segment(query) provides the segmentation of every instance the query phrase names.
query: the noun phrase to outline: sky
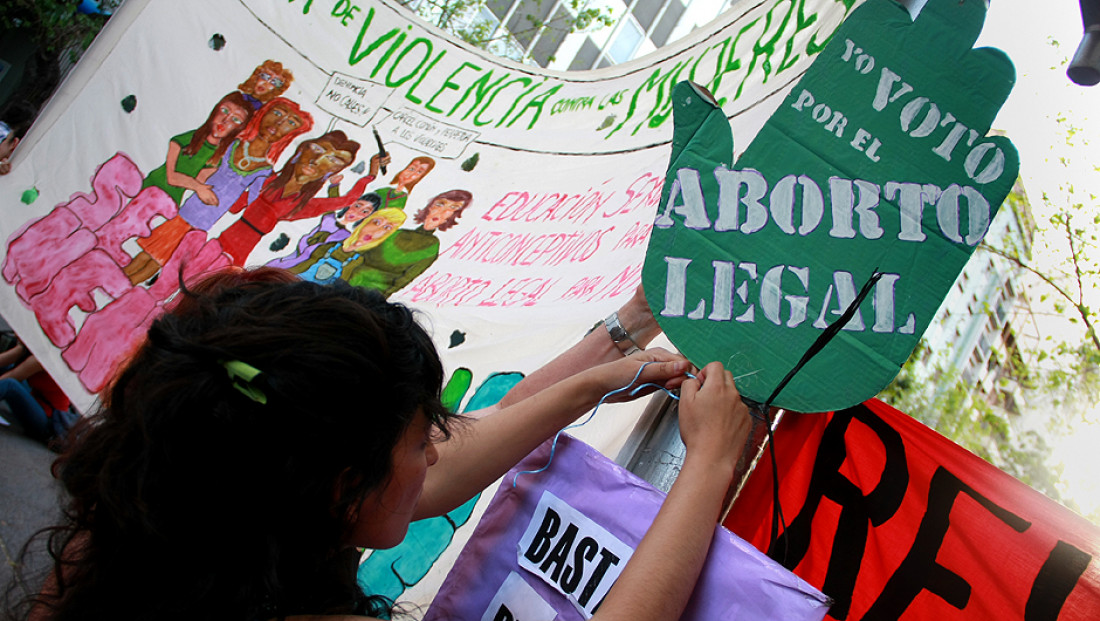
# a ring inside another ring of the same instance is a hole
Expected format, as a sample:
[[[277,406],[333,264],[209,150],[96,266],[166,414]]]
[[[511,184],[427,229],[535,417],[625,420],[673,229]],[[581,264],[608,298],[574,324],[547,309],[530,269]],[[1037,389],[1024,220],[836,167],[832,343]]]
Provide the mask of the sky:
[[[1060,114],[1095,135],[1097,120],[1089,117],[1090,108],[1100,103],[1100,86],[1082,87],[1071,82],[1065,72],[1066,62],[1074,53],[1080,41],[1083,29],[1078,1],[1074,0],[1047,0],[1040,2],[1021,0],[992,0],[985,25],[977,45],[995,47],[1006,52],[1016,67],[1017,83],[993,126],[1005,130],[1016,145],[1021,157],[1021,171],[1030,194],[1046,191],[1056,193],[1058,184],[1070,179],[1079,180],[1083,171],[1088,171],[1095,163],[1096,150],[1083,145],[1073,151],[1078,166],[1069,174],[1056,163],[1065,143],[1055,120]]]

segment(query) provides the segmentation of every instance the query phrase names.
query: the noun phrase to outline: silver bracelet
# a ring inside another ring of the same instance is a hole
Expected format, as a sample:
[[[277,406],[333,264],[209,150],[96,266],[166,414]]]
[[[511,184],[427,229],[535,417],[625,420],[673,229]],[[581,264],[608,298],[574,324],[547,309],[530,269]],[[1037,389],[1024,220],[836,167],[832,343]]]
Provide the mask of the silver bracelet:
[[[613,312],[603,322],[607,330],[609,335],[618,349],[622,352],[625,357],[642,350],[633,339],[629,333],[621,324],[618,317],[617,312]]]

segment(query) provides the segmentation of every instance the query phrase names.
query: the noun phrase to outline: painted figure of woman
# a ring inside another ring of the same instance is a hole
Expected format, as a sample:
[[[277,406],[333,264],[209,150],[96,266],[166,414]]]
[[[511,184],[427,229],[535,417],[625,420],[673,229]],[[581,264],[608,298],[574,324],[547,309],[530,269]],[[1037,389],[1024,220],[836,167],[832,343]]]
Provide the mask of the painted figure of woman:
[[[223,156],[218,167],[207,180],[218,200],[213,204],[207,204],[194,194],[188,198],[180,209],[180,216],[195,229],[209,230],[214,224],[245,191],[259,191],[263,183],[272,173],[274,164],[289,144],[296,138],[313,127],[313,117],[294,102],[284,98],[275,98],[267,103],[260,109]]]
[[[433,158],[426,156],[417,156],[405,168],[398,172],[390,182],[392,187],[386,187],[375,190],[381,199],[380,208],[390,208],[405,209],[408,196],[416,185],[434,168],[435,162]]]
[[[439,253],[439,241],[435,234],[436,231],[445,231],[454,225],[463,211],[472,202],[472,194],[465,190],[452,190],[436,196],[413,219],[422,226],[413,230],[402,229],[387,238],[378,246],[362,254],[344,268],[343,275],[349,284],[378,290],[388,297],[406,286],[433,264]]]
[[[201,202],[208,204],[217,204],[218,200],[213,188],[206,182],[234,139],[253,116],[253,109],[238,91],[224,96],[213,109],[204,124],[198,129],[175,136],[171,139],[165,164],[149,173],[141,188],[160,187],[178,206],[186,190],[192,190]],[[131,282],[138,283],[153,275],[177,247],[182,235],[172,231],[180,227],[176,224],[161,232],[161,227],[154,230],[159,232],[137,241],[142,250],[124,269]]]
[[[379,210],[358,224],[350,235],[342,241],[332,241],[319,245],[312,253],[309,259],[291,268],[291,272],[300,274],[302,278],[323,284],[329,284],[341,278],[345,267],[355,261],[360,253],[365,252],[382,244],[387,238],[396,233],[407,217],[405,213],[398,209],[390,208]]]
[[[344,208],[356,200],[375,177],[378,169],[378,155],[371,159],[369,174],[359,179],[347,195],[331,197],[315,197],[328,178],[340,172],[353,162],[360,145],[350,139],[338,129],[315,139],[304,141],[291,159],[277,175],[270,177],[259,194],[253,201],[249,194],[243,194],[229,210],[234,213],[243,212],[240,218],[218,236],[224,251],[231,257],[236,265],[242,265],[263,236],[271,232],[280,221],[305,219]]]
[[[322,215],[319,224],[309,232],[301,237],[294,252],[282,258],[272,260],[267,266],[288,269],[310,259],[314,250],[319,246],[328,242],[341,242],[347,239],[357,224],[379,209],[380,199],[376,193],[368,192],[346,208]]]
[[[288,68],[284,68],[281,63],[269,59],[256,67],[248,79],[237,87],[255,110],[266,103],[283,94],[289,87],[293,79],[293,74]]]
[[[216,202],[213,191],[205,182],[222,156],[253,115],[253,110],[241,93],[233,92],[223,97],[209,114],[205,123],[197,129],[175,136],[171,139],[165,164],[150,172],[143,182],[143,188],[155,186],[162,189],[179,205],[186,190],[194,190],[204,202]]]

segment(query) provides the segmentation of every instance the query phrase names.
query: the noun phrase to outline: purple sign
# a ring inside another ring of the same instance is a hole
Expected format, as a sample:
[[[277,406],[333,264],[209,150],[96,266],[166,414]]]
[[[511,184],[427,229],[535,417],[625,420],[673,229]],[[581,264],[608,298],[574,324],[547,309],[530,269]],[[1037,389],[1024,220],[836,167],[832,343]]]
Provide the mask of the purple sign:
[[[550,458],[549,442],[535,451],[506,476],[472,536],[439,591],[424,621],[459,619],[488,621],[587,620],[611,587],[661,507],[665,495],[582,442],[562,434],[550,467],[542,472],[517,474],[542,468]],[[717,525],[706,564],[682,619],[703,621],[724,618],[798,621],[823,619],[829,607],[829,598],[724,528]]]

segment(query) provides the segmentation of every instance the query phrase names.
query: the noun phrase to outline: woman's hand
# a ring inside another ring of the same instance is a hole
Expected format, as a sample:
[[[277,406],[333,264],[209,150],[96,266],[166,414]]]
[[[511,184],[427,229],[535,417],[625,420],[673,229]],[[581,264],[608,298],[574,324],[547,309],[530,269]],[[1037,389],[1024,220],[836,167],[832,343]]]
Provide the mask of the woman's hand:
[[[371,157],[369,161],[369,175],[376,178],[381,168],[388,166],[391,162],[391,156],[387,153],[383,154],[376,154]]]
[[[688,459],[693,455],[724,466],[729,465],[731,475],[751,428],[749,408],[741,399],[731,373],[718,362],[711,362],[697,375],[698,379],[688,379],[682,383],[679,408],[679,425],[681,437],[687,449]]]
[[[194,188],[195,193],[204,204],[211,206],[216,206],[220,203],[211,185],[200,183]]]
[[[633,386],[650,383],[668,386],[678,386],[692,366],[684,357],[655,348],[580,372],[507,406],[466,422],[449,440],[435,445],[440,459],[429,471],[414,519],[441,515],[457,507],[500,477],[537,446],[595,406],[605,394],[631,384],[645,363],[649,362]],[[637,397],[624,390],[608,400],[625,401]],[[644,392],[652,392],[655,388],[649,387]]]
[[[682,382],[679,411],[679,426],[687,451],[682,468],[654,522],[595,615],[592,621],[661,621],[680,618],[693,590],[703,565],[738,461],[750,429],[749,409],[741,400],[730,373],[718,362],[711,362],[694,378]]]
[[[643,395],[649,394],[661,387],[672,389],[679,387],[693,368],[689,361],[682,356],[660,348],[652,348],[612,362],[595,367],[587,373],[594,390],[599,393],[596,400],[608,393],[629,387],[609,397],[606,402],[620,402],[629,401]],[[635,393],[634,389],[647,384],[656,385],[643,387]]]

